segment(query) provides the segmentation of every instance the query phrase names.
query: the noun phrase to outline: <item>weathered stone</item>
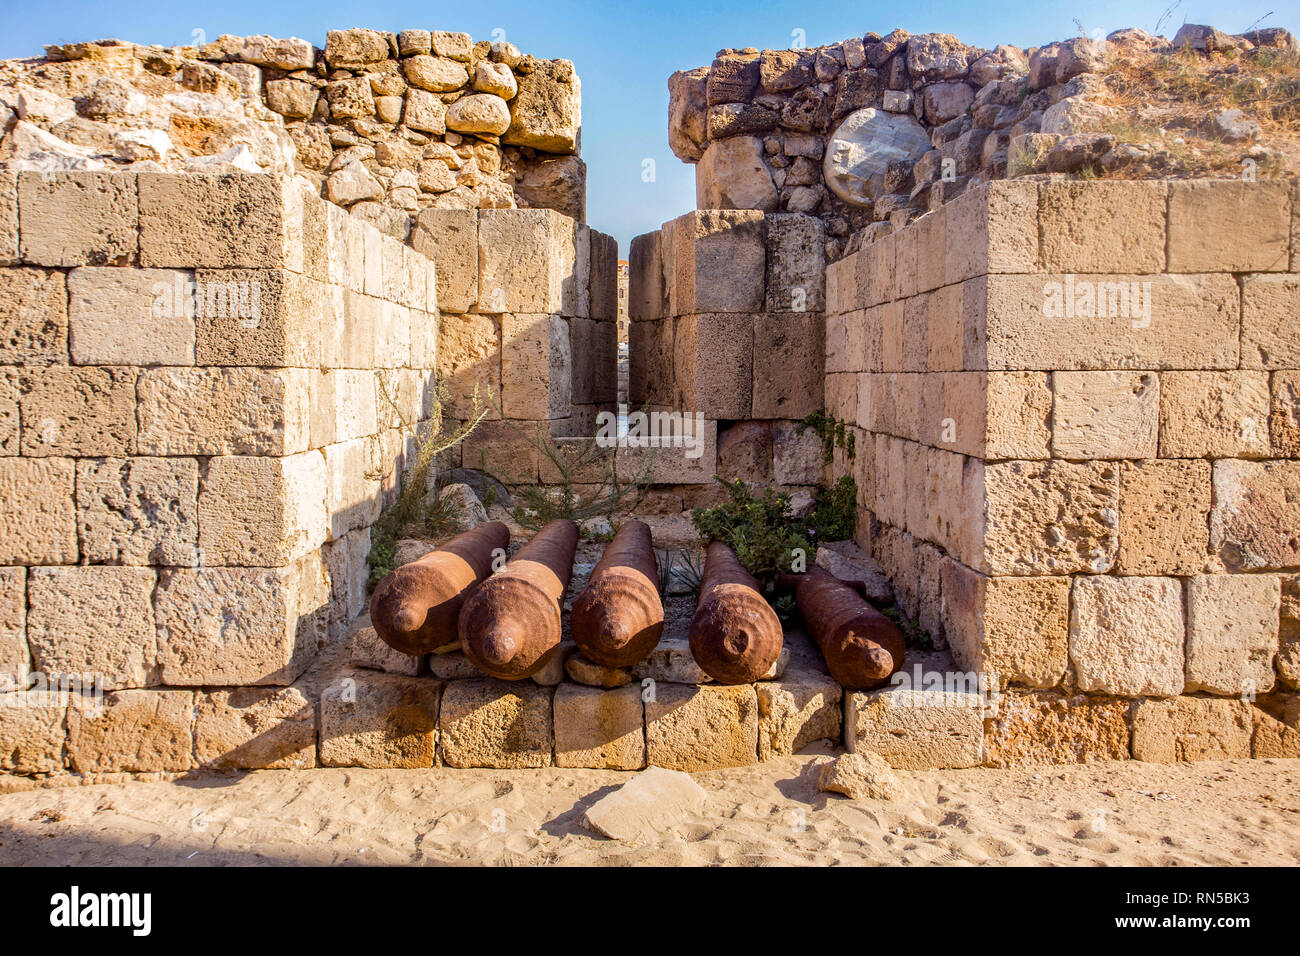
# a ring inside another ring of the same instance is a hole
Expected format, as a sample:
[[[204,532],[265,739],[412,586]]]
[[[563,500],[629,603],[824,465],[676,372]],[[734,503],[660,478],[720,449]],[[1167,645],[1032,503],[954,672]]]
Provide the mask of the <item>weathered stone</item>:
[[[632,679],[630,672],[624,668],[604,666],[591,661],[579,652],[567,658],[564,665],[564,669],[570,679],[580,684],[591,687],[608,689],[621,687],[630,683]]]
[[[1177,579],[1152,577],[1077,577],[1072,590],[1069,649],[1079,689],[1128,696],[1174,696],[1184,690],[1184,617],[1181,585]]]
[[[818,773],[818,790],[839,793],[852,799],[893,800],[901,798],[904,794],[902,783],[884,758],[870,751],[845,753],[821,764]]]
[[[197,559],[198,533],[198,467],[195,460],[186,458],[133,458],[125,459],[84,459],[77,462],[77,487],[78,531],[85,559],[92,563],[165,566],[193,566]]]
[[[1053,765],[1127,759],[1130,751],[1129,730],[1127,720],[1130,704],[1124,700],[1081,695],[1070,697],[1055,693],[1004,693],[998,700],[997,716],[988,724],[985,738],[987,766],[1004,767]]]
[[[586,287],[589,261],[577,255],[576,223],[551,210],[523,210],[490,209],[479,212],[478,235],[478,311],[495,313],[510,312],[533,314],[578,314],[579,289]]]
[[[194,693],[189,691],[126,690],[106,693],[101,703],[92,699],[74,700],[68,711],[68,749],[70,766],[77,773],[185,771],[196,768],[194,756]]]
[[[676,321],[673,358],[676,407],[702,414],[708,419],[749,419],[752,411],[753,321],[750,315],[730,313],[683,315]]]
[[[1187,585],[1186,691],[1245,697],[1272,690],[1275,680],[1274,663],[1279,647],[1280,584],[1276,576],[1211,574],[1189,578]]]
[[[1300,542],[1294,531],[1300,524],[1300,462],[1288,461],[1259,462],[1225,459],[1214,462],[1213,483],[1213,507],[1210,518],[1210,547],[1231,571],[1252,571],[1300,566]]]
[[[144,370],[137,385],[139,430],[136,446],[141,453],[155,455],[283,455],[305,450],[309,445],[311,418],[309,380],[305,371],[229,368],[165,368]],[[329,431],[328,440],[340,440],[350,436]]]
[[[1241,701],[1177,697],[1170,700],[1141,700],[1136,703],[1133,713],[1132,755],[1136,759],[1148,762],[1171,763],[1178,761],[1241,759],[1250,756],[1252,723],[1249,705]]]
[[[1289,275],[1257,275],[1243,277],[1241,292],[1241,368],[1294,369],[1300,366],[1300,327],[1292,320],[1300,303],[1300,278]]]
[[[551,766],[554,741],[552,714],[553,689],[526,682],[508,682],[481,678],[451,682],[444,693],[440,721],[440,753],[444,763],[454,767],[525,768]]]
[[[327,31],[325,58],[332,69],[364,71],[374,64],[387,59],[391,52],[388,35],[377,31],[364,29]]]
[[[770,212],[778,209],[779,195],[764,161],[761,141],[755,137],[741,135],[712,141],[704,151],[696,166],[696,200],[698,209],[752,209]]]
[[[206,563],[279,568],[324,542],[327,534],[326,507],[328,476],[324,457],[316,451],[282,458],[224,457],[210,459],[198,498],[200,523],[199,543]]]
[[[0,693],[0,739],[5,743],[0,749],[0,770],[7,773],[34,774],[52,773],[64,769],[68,698],[64,694],[22,691],[17,693]]]
[[[499,96],[488,93],[475,93],[456,100],[447,110],[445,120],[447,129],[460,132],[495,135],[502,135],[510,126],[510,111],[506,101]]]
[[[653,766],[692,771],[751,765],[756,762],[759,714],[755,688],[750,685],[723,686],[717,685],[691,686],[664,683],[656,685],[654,698],[645,702],[648,762]]]
[[[316,721],[314,708],[299,689],[291,687],[282,689],[268,688],[245,688],[199,693],[195,712],[195,753],[200,766],[216,769],[308,769],[316,766]]]
[[[144,266],[172,268],[273,268],[286,264],[286,236],[289,232],[288,181],[272,176],[241,173],[196,176],[183,174],[141,173],[139,181],[140,263]]]
[[[562,316],[509,313],[502,316],[501,402],[505,418],[534,421],[565,418],[570,414],[572,398],[572,357],[568,324]]]
[[[1115,569],[1123,575],[1190,575],[1204,570],[1209,550],[1209,515],[1211,503],[1211,463],[1203,461],[1183,460],[1149,460],[1123,463],[1120,467],[1119,493],[1120,537]]]
[[[827,675],[810,667],[802,667],[786,671],[778,680],[762,680],[756,684],[759,718],[758,741],[758,758],[764,760],[780,755],[798,753],[814,741],[826,739],[837,740],[841,738],[843,723],[842,703],[843,691],[839,684]]]
[[[68,315],[70,352],[73,363],[80,365],[193,365],[195,356],[195,330],[188,274],[165,270],[81,267],[73,270],[68,277]]]
[[[651,766],[615,791],[603,797],[585,811],[584,821],[588,827],[609,838],[644,843],[652,842],[682,823],[685,818],[702,810],[708,795],[687,773]]]
[[[326,183],[326,195],[329,200],[339,205],[347,206],[366,200],[382,199],[385,194],[384,188],[360,161],[354,161],[344,166],[330,176]]]
[[[63,367],[30,369],[23,377],[20,407],[24,426],[22,432],[22,452],[28,456],[90,455],[123,456],[132,449],[136,433],[135,410],[136,369],[116,367]]]
[[[1164,270],[1166,237],[1166,184],[1161,182],[1103,182],[1047,183],[1041,185],[1039,211],[1044,269],[1066,273],[1157,273]]]
[[[272,80],[266,84],[266,97],[269,108],[287,118],[308,118],[314,114],[319,97],[319,90],[310,84],[295,79]]]
[[[406,654],[392,648],[381,639],[373,627],[361,626],[354,629],[349,636],[350,646],[350,661],[353,666],[382,671],[386,673],[409,676],[416,676],[421,672],[424,662],[423,656]]]
[[[144,687],[156,683],[156,641],[152,600],[156,572],[148,568],[90,566],[32,569],[28,585],[29,612],[27,619],[27,634],[35,668],[49,675],[98,675],[109,689]],[[105,640],[105,628],[113,639]]]
[[[287,685],[297,678],[316,653],[328,621],[329,589],[319,555],[311,555],[286,568],[208,568],[165,570],[161,572],[153,602],[158,626],[157,643],[161,682],[172,685]]]
[[[766,264],[766,232],[764,215],[757,210],[698,210],[673,220],[664,226],[662,252],[669,296],[669,312],[677,317],[706,312],[761,312],[765,297],[763,283],[754,277],[764,275]]]
[[[1058,371],[1053,374],[1052,452],[1055,457],[1074,459],[1155,458],[1157,450],[1157,438],[1161,407],[1159,378],[1154,373],[1097,371],[1085,372]]]
[[[439,735],[439,699],[445,692],[440,681],[359,671],[343,671],[321,693],[320,712],[320,761],[323,766],[351,766],[373,768],[426,768],[434,765]]]
[[[822,312],[825,308],[825,278],[826,268],[824,223],[816,217],[805,215],[777,214],[767,218],[766,312],[775,313]]]
[[[88,172],[23,172],[18,177],[18,195],[22,258],[27,263],[50,266],[105,265],[124,265],[134,261],[138,253],[137,230],[137,191],[135,175]]]
[[[585,767],[599,769],[634,770],[645,766],[646,754],[641,686],[634,685],[610,690],[561,684],[554,693],[555,764],[561,767]]]
[[[1235,371],[1231,372],[1167,372],[1160,376],[1160,456],[1168,458],[1243,458],[1266,457],[1270,451],[1268,428],[1270,403],[1268,374],[1264,372]]]
[[[63,273],[34,269],[16,268],[0,270],[0,339],[5,345],[7,361],[26,366],[64,364],[68,361],[68,330],[66,282]]]
[[[1289,184],[1282,181],[1209,180],[1171,183],[1169,187],[1169,267],[1170,272],[1283,272],[1287,271],[1291,221]]]
[[[981,697],[968,689],[954,692],[925,691],[891,687],[877,691],[845,693],[844,745],[850,752],[873,751],[896,769],[940,769],[978,766],[983,760],[983,710]]]
[[[671,638],[666,635],[645,659],[631,667],[632,675],[637,680],[693,685],[707,683],[712,680],[695,662],[685,637]]]
[[[510,103],[511,123],[501,140],[503,144],[529,147],[551,153],[569,154],[578,152],[581,126],[581,86],[571,62],[566,60],[537,61],[536,69],[518,77],[518,93]]]
[[[864,206],[884,195],[884,178],[890,163],[915,161],[930,149],[930,139],[922,126],[909,116],[878,111],[873,108],[864,108],[849,115],[832,135],[827,145],[823,169],[826,184],[837,197],[850,205]]]
[[[709,73],[708,67],[694,70],[673,72],[668,79],[669,105],[668,128],[670,148],[677,157],[685,162],[695,162],[701,157],[707,141],[705,118],[707,106],[706,90]]]
[[[70,564],[78,559],[77,519],[74,496],[75,472],[73,459],[40,459],[0,457],[0,565]]]

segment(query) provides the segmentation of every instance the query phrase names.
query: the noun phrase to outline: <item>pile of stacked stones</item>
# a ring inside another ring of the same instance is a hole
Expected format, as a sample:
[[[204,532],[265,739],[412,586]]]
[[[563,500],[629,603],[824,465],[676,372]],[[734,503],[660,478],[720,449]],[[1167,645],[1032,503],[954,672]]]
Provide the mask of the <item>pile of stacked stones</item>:
[[[506,42],[473,42],[468,34],[421,30],[392,33],[354,29],[328,32],[324,51],[298,38],[221,36],[213,43],[182,47],[141,46],[114,40],[49,46],[45,58],[0,62],[0,167],[32,170],[96,169],[296,172],[315,181],[325,197],[404,240],[416,214],[424,208],[552,208],[582,221],[585,217],[585,166],[580,158],[580,84],[570,60],[538,60]]]
[[[1295,40],[1286,30],[1275,28],[1233,37],[1209,27],[1184,25],[1172,42],[1137,29],[1117,30],[1105,39],[1080,37],[1027,50],[1004,45],[988,50],[972,47],[947,34],[872,33],[829,46],[790,50],[723,49],[709,67],[675,73],[670,79],[669,141],[678,158],[697,165],[697,207],[753,209],[814,214],[826,221],[828,259],[836,259],[887,229],[955,197],[974,183],[1029,174],[1074,172],[1090,162],[1110,170],[1127,166],[1135,176],[1172,174],[1178,160],[1164,150],[1135,148],[1097,130],[1118,112],[1095,101],[1102,87],[1100,72],[1115,49],[1246,49],[1261,46],[1295,50]],[[1238,116],[1215,117],[1221,138],[1247,147],[1259,128]]]

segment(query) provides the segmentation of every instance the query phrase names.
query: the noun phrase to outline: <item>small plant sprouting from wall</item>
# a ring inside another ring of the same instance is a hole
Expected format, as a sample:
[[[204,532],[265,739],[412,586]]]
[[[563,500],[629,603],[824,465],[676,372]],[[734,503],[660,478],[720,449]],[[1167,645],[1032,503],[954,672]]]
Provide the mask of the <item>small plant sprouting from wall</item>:
[[[395,568],[396,542],[403,537],[417,536],[432,539],[444,536],[459,518],[441,498],[430,495],[430,477],[434,474],[438,456],[457,445],[470,435],[487,414],[488,409],[480,404],[477,387],[473,393],[471,415],[454,432],[443,436],[441,410],[448,396],[445,384],[439,380],[434,383],[434,400],[429,422],[423,429],[407,420],[393,386],[387,375],[380,373],[377,378],[384,428],[396,428],[404,434],[414,434],[416,438],[414,461],[399,477],[399,490],[395,504],[380,515],[371,529],[371,548],[367,558],[370,568],[368,586],[372,589]],[[380,469],[372,469],[365,474],[369,480],[382,480],[388,475]]]
[[[823,458],[826,463],[833,461],[834,451],[837,446],[843,449],[848,460],[853,461],[856,455],[855,436],[845,423],[829,415],[822,409],[809,414],[799,424],[799,434],[811,428],[823,443]]]
[[[621,481],[617,474],[614,455],[599,444],[597,436],[561,448],[550,439],[544,423],[539,423],[534,431],[518,428],[549,462],[559,478],[553,483],[523,487],[515,492],[521,502],[512,509],[512,516],[522,527],[536,530],[555,518],[565,518],[581,524],[589,519],[603,517],[609,522],[608,529],[597,531],[583,529],[583,536],[593,540],[610,540],[617,529],[619,517],[634,508],[647,494],[649,483],[649,466],[631,481]],[[580,494],[574,487],[580,484],[595,485],[594,493]]]
[[[848,475],[840,477],[831,489],[820,489],[816,492],[814,508],[809,517],[809,522],[817,542],[846,540],[852,538],[856,529],[857,513],[857,487],[854,479]]]

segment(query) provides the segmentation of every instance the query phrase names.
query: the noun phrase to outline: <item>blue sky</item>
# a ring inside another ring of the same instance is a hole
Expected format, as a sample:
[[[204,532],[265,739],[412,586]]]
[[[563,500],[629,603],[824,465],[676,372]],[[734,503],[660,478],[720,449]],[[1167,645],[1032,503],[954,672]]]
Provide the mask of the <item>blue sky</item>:
[[[676,159],[667,146],[667,76],[675,70],[707,65],[721,47],[786,48],[799,30],[806,46],[815,46],[871,31],[949,32],[974,45],[990,47],[1000,43],[1031,46],[1076,34],[1075,16],[1089,33],[1136,25],[1150,31],[1173,0],[1106,0],[1078,4],[977,2],[973,0],[905,4],[835,0],[775,3],[758,0],[625,2],[525,0],[446,4],[385,0],[379,8],[328,0],[195,2],[178,0],[165,4],[129,0],[28,4],[8,0],[0,22],[0,58],[39,56],[45,43],[116,37],[137,42],[176,45],[190,42],[198,29],[210,40],[222,33],[298,36],[324,47],[326,30],[356,26],[395,31],[407,28],[461,30],[479,39],[505,38],[529,54],[573,59],[583,83],[583,157],[588,165],[588,219],[592,226],[617,237],[624,257],[630,238],[694,207],[694,169]],[[1182,0],[1161,30],[1170,37],[1182,22],[1209,23],[1229,32],[1240,32],[1271,11],[1261,25],[1300,28],[1298,0],[1263,0],[1245,4]],[[642,181],[646,159],[654,161],[655,181]]]

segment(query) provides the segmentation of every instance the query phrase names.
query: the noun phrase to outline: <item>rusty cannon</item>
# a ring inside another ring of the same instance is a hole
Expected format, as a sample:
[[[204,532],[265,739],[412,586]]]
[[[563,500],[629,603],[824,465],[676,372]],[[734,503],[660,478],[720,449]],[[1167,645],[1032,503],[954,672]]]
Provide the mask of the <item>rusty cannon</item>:
[[[577,524],[567,519],[556,519],[549,522],[497,572],[476,588],[463,604],[459,618],[459,633],[463,652],[476,667],[491,676],[512,681],[527,678],[541,669],[561,640],[562,627],[561,618],[563,598],[570,579],[578,538]]]
[[[732,550],[722,542],[714,541],[708,546],[697,606],[689,628],[689,644],[697,664],[715,680],[723,684],[749,683],[765,675],[777,661],[783,646],[783,630],[777,615],[761,593],[759,584],[743,567]]]
[[[873,607],[848,583],[841,581],[822,568],[815,567],[796,577],[795,598],[805,625],[822,654],[830,675],[846,689],[863,690],[883,685],[903,664],[905,653],[904,636],[895,623]]]
[[[571,628],[574,640],[589,660],[608,667],[627,667],[640,661],[658,644],[664,628],[664,611],[657,584],[658,573],[650,529],[645,523],[633,520],[622,525],[593,570],[587,586],[577,598],[571,612]]]
[[[491,573],[494,551],[504,555],[509,544],[510,532],[505,524],[494,520],[459,535],[415,561],[400,566],[384,578],[375,589],[370,602],[371,622],[381,639],[394,649],[412,656],[427,653],[457,641],[457,621],[468,592]]]

